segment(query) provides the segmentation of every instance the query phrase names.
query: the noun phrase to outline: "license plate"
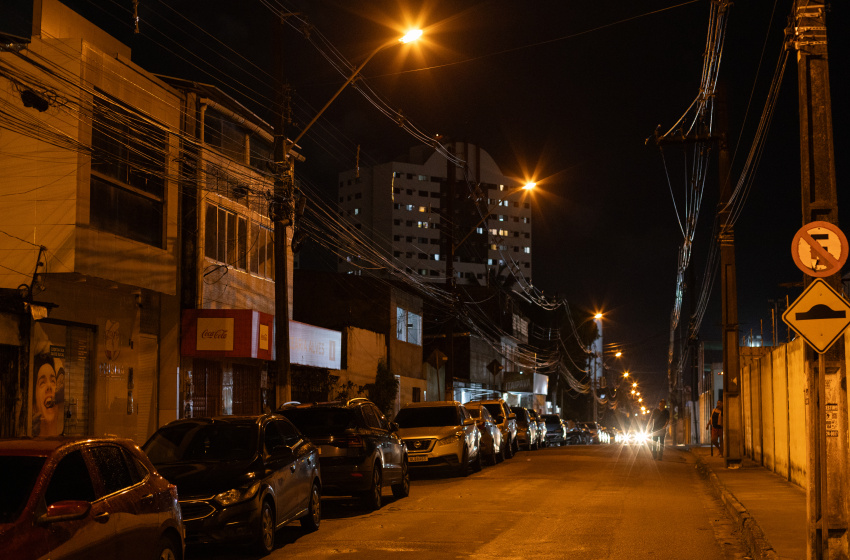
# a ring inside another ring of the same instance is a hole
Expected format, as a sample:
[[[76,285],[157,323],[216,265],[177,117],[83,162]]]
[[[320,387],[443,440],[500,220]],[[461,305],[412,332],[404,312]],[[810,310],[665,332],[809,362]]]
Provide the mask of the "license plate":
[[[427,456],[409,456],[408,459],[409,462],[427,462],[428,458]]]

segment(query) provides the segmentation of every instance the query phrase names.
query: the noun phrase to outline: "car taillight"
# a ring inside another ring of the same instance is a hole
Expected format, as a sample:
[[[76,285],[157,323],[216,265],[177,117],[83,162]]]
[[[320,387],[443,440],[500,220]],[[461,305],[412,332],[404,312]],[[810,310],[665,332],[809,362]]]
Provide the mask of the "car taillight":
[[[362,437],[357,435],[349,435],[344,442],[344,446],[349,448],[358,447],[364,447],[365,445],[364,441]]]

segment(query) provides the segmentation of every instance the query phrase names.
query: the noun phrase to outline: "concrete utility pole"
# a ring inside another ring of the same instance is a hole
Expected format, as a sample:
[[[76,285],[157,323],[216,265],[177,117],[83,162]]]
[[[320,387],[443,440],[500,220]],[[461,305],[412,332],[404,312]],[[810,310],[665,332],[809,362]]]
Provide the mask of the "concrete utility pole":
[[[280,14],[281,20],[275,29],[274,40],[275,77],[277,82],[274,111],[274,140],[273,153],[275,173],[271,218],[274,224],[275,322],[275,337],[277,406],[291,400],[290,350],[289,343],[289,279],[287,227],[292,223],[293,175],[287,152],[285,129],[289,93],[288,88],[284,83],[283,60],[283,41],[282,37],[285,14]]]
[[[730,164],[726,133],[728,125],[728,115],[724,88],[719,88],[716,97],[718,114],[717,123],[719,130],[716,138],[718,145],[718,172],[720,184],[720,194],[718,214],[721,276],[723,371],[723,434],[724,460],[727,467],[736,467],[740,465],[743,456],[742,411],[740,373],[736,270],[734,232],[732,226],[726,224],[730,216],[729,202],[731,197]]]
[[[454,366],[455,362],[454,341],[455,330],[454,325],[454,319],[458,310],[459,301],[457,296],[456,281],[454,266],[455,252],[454,230],[456,218],[454,209],[456,196],[456,165],[450,158],[446,158],[446,165],[447,177],[445,185],[445,198],[442,210],[441,229],[445,245],[443,251],[446,256],[445,276],[446,288],[453,303],[447,323],[447,337],[446,342],[447,358],[445,372],[445,400],[454,400]],[[455,153],[455,144],[452,142],[446,146],[450,153]]]
[[[841,336],[828,352],[817,357],[813,349],[806,347],[806,365],[807,470],[808,474],[807,495],[807,559],[848,559],[848,538],[846,481],[847,473],[847,403],[844,341]],[[802,222],[823,221],[838,225],[838,209],[834,159],[825,13],[824,0],[798,0],[794,3],[793,28],[787,30],[788,47],[797,50],[800,119]],[[841,272],[824,279],[841,293]],[[813,279],[806,275],[805,284],[809,284]]]

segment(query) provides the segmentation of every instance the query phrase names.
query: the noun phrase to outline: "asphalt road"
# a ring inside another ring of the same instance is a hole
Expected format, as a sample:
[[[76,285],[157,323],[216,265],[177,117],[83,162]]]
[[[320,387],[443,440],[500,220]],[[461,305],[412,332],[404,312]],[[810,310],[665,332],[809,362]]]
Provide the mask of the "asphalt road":
[[[384,508],[368,514],[352,499],[332,498],[324,500],[323,522],[317,533],[304,534],[297,522],[277,532],[277,547],[268,559],[367,559],[398,558],[495,560],[500,559],[546,560],[553,559],[739,560],[745,558],[730,520],[697,472],[690,453],[668,448],[662,462],[654,461],[646,450],[612,444],[550,448],[517,454],[513,459],[463,478],[433,474],[415,475],[409,498],[396,500],[386,488]],[[188,550],[189,559],[233,560],[254,557],[237,548]]]

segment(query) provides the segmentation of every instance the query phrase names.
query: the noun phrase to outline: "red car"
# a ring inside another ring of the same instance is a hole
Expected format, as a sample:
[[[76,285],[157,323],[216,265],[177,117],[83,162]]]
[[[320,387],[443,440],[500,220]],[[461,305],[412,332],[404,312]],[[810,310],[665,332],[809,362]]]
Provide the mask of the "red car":
[[[3,475],[0,485],[0,549],[4,558],[22,560],[43,558],[64,559],[102,558],[180,560],[184,551],[184,532],[176,488],[160,475],[144,453],[130,440],[107,437],[101,438],[26,438],[0,440],[0,471]]]

